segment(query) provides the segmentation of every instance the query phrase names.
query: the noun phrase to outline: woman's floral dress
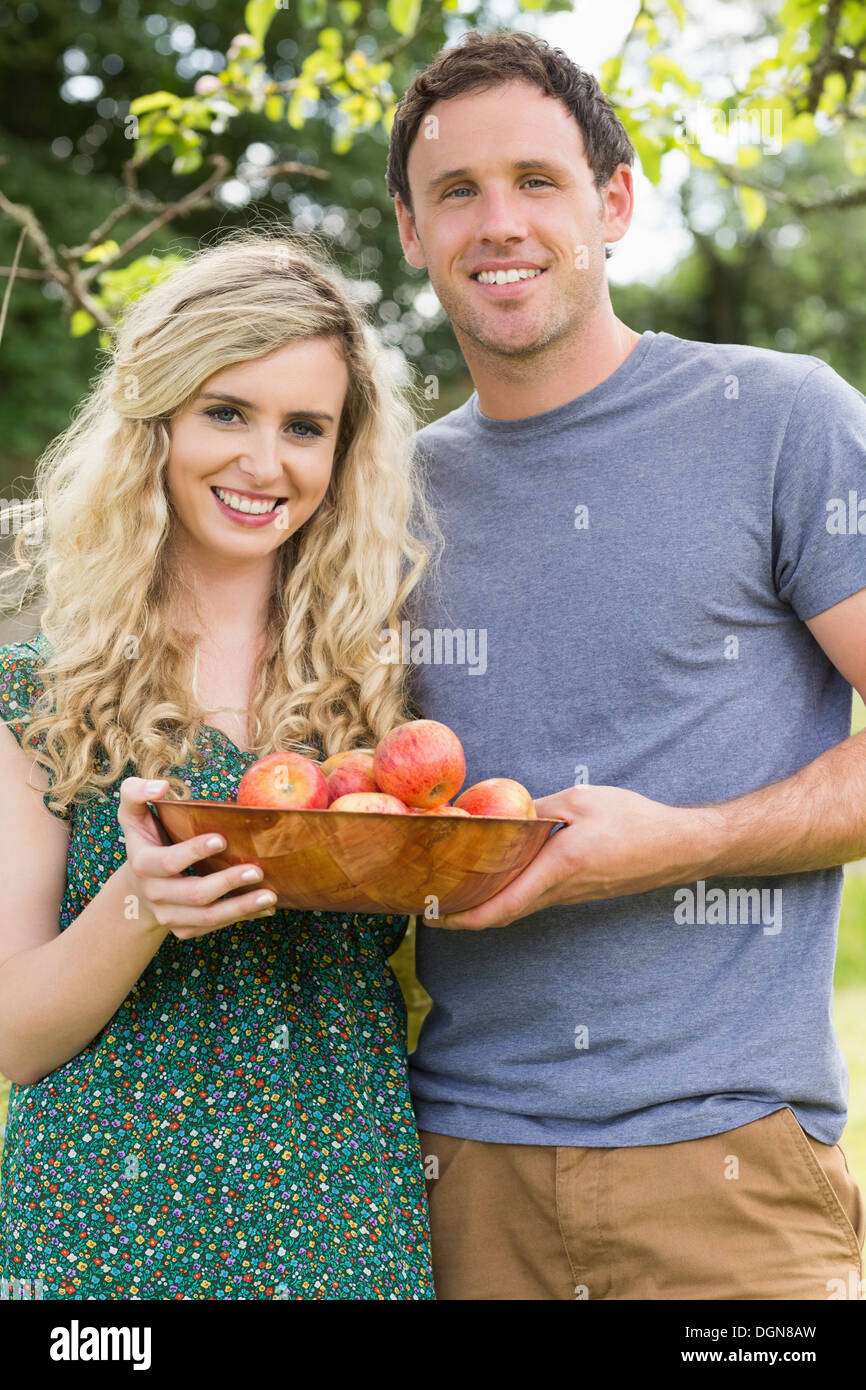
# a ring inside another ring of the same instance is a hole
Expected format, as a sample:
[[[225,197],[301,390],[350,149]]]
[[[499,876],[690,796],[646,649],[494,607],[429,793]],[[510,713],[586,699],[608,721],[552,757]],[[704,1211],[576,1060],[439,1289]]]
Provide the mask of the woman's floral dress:
[[[0,1294],[54,1299],[433,1299],[424,1179],[407,1079],[404,1004],[388,961],[406,929],[406,917],[278,910],[275,917],[243,922],[189,942],[169,935],[118,1011],[84,1051],[31,1087],[12,1086],[0,1185]],[[120,778],[105,801],[70,807],[71,835],[59,928],[67,930],[126,856],[117,820]],[[221,730],[203,730],[198,759],[177,771],[197,798],[229,800],[255,755],[239,750]],[[32,642],[0,646],[0,715],[13,719],[42,692],[38,676],[46,640],[41,632]],[[20,741],[24,721],[8,725]]]

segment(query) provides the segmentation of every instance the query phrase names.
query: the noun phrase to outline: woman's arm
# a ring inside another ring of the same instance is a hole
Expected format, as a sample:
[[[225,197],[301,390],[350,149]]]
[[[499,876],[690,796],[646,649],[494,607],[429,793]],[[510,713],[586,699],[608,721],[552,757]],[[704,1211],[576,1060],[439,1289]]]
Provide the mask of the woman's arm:
[[[146,802],[155,799],[141,778],[126,778],[121,786],[121,815],[128,857],[65,932],[59,929],[69,839],[65,823],[51,813],[27,784],[28,775],[43,792],[49,789],[48,773],[18,746],[11,731],[0,728],[0,984],[0,1072],[15,1083],[30,1086],[81,1052],[113,1016],[170,932],[184,940],[245,920],[271,914],[274,894],[263,904],[258,889],[221,901],[226,893],[263,876],[260,867],[241,864],[200,877],[183,876],[184,869],[215,851],[205,834],[172,846],[162,846]]]
[[[32,761],[8,729],[0,728],[0,882],[3,886],[0,902],[0,1072],[14,1082],[28,1086],[79,1053],[110,1019],[159,948],[169,929],[159,926],[147,912],[130,921],[125,914],[128,896],[136,891],[127,861],[111,876],[72,925],[62,934],[59,928],[69,837],[66,822],[50,813],[32,787],[49,790],[47,769]]]

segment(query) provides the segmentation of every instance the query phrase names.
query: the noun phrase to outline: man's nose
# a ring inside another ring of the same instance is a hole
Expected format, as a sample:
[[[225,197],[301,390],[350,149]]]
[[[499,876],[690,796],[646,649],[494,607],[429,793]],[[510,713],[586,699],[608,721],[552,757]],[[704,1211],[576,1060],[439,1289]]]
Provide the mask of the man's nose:
[[[482,217],[479,231],[482,240],[502,244],[506,242],[524,240],[528,234],[526,219],[518,198],[511,193],[500,190],[491,190],[484,196],[481,206]]]

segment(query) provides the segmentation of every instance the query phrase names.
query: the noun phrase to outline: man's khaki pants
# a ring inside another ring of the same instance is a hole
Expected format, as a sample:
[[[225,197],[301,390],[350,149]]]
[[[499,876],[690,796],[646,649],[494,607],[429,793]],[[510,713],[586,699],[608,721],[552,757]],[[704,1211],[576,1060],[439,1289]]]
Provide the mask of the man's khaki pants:
[[[840,1147],[825,1145],[806,1134],[787,1106],[759,1120],[716,1135],[670,1144],[617,1148],[532,1146],[474,1141],[420,1131],[430,1211],[435,1287],[439,1300],[821,1300],[861,1298],[864,1201]]]

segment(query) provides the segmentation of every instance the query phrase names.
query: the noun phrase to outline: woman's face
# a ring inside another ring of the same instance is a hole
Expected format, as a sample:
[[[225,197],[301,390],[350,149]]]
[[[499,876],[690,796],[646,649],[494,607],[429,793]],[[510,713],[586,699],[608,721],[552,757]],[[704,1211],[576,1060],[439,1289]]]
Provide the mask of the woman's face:
[[[212,553],[246,559],[272,552],[313,514],[328,488],[348,380],[347,368],[334,339],[320,337],[285,346],[264,357],[226,367],[207,380],[193,400],[171,420],[167,475],[169,494],[187,538]],[[253,511],[240,511],[241,505],[253,506]]]

